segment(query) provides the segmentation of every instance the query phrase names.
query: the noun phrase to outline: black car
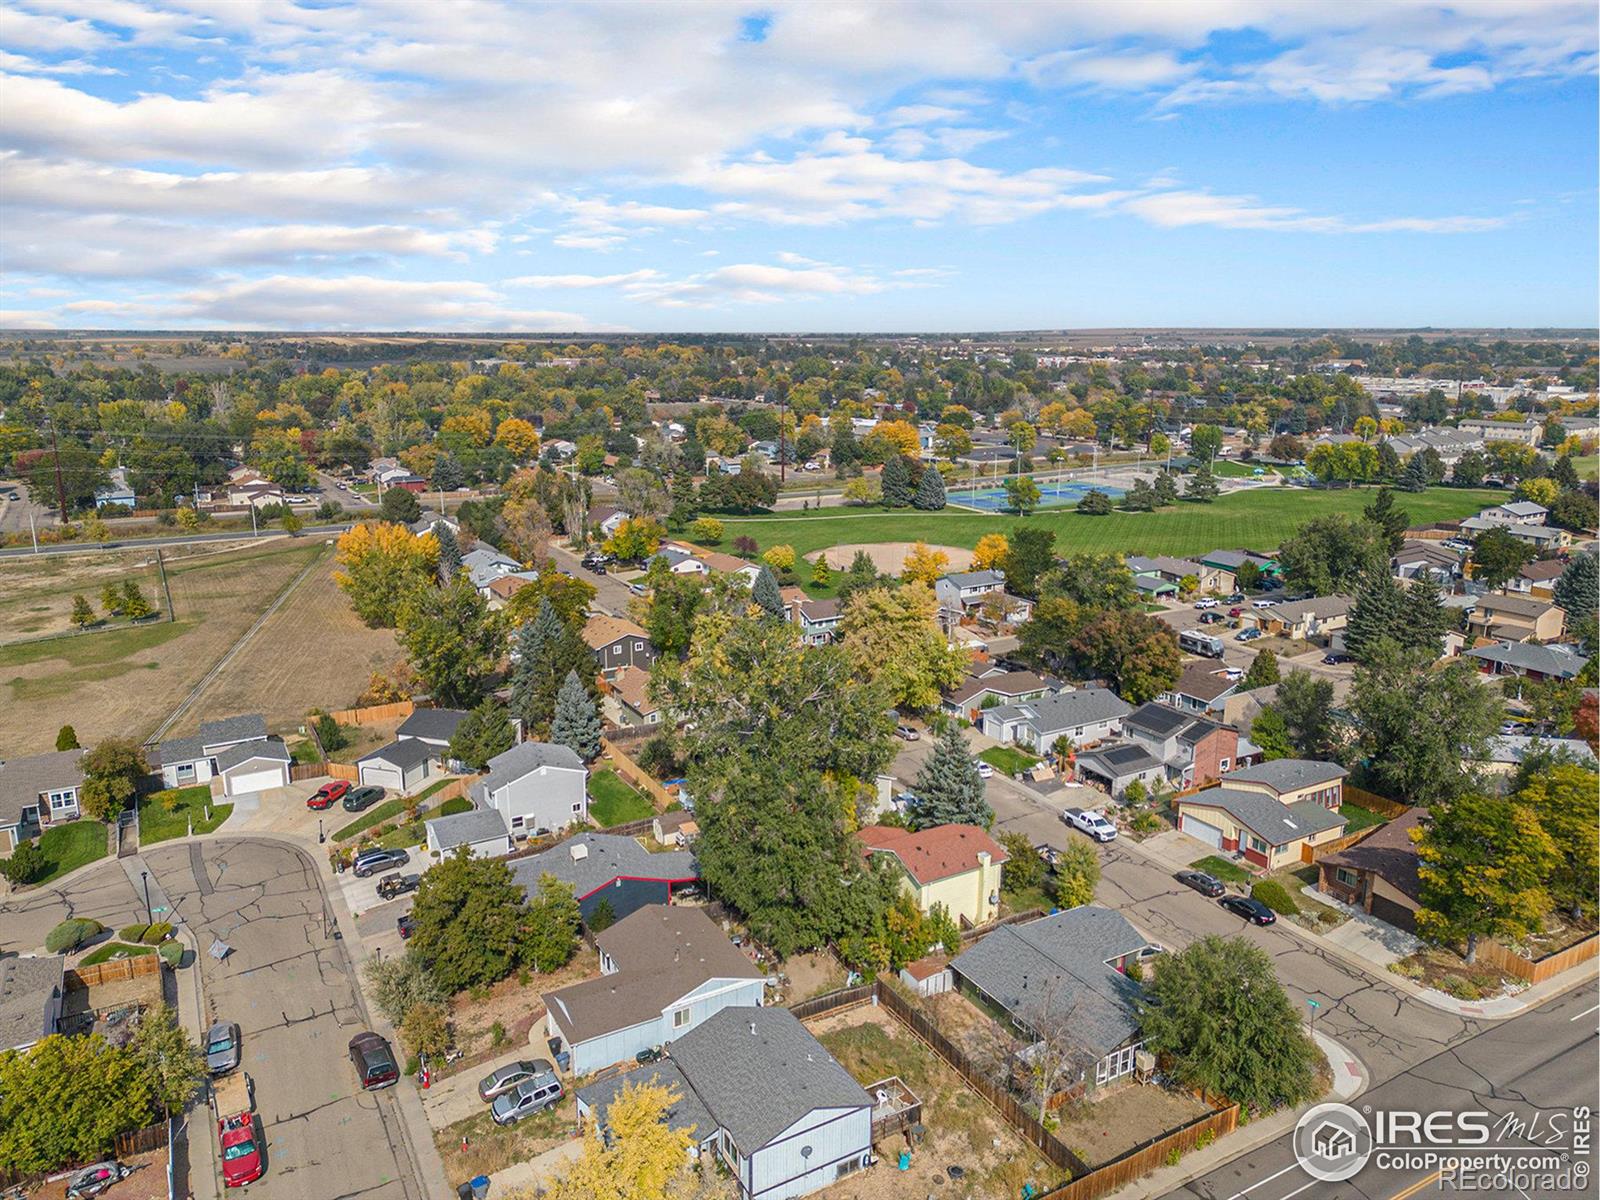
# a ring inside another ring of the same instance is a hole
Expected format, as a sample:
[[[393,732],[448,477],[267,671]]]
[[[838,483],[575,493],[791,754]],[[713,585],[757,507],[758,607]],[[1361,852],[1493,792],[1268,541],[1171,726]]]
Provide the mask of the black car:
[[[399,1069],[392,1049],[386,1039],[371,1031],[358,1033],[349,1043],[349,1054],[362,1088],[371,1091],[391,1086],[399,1080]]]
[[[382,799],[385,793],[383,788],[378,786],[366,786],[353,789],[346,793],[342,801],[343,808],[349,812],[360,812]]]
[[[362,852],[356,856],[353,865],[353,871],[357,878],[364,878],[377,873],[405,865],[409,860],[409,854],[404,850],[394,850],[375,849]]]
[[[397,918],[396,925],[397,931],[402,940],[409,939],[415,929],[415,921],[412,913],[408,912]]]
[[[1226,597],[1224,602],[1233,605],[1240,604],[1244,602],[1247,598],[1243,592],[1236,591]]]
[[[1325,665],[1340,665],[1352,662],[1353,658],[1349,654],[1336,652],[1325,655],[1321,662]]]
[[[1184,870],[1176,873],[1175,878],[1181,883],[1208,897],[1222,896],[1226,889],[1222,882],[1209,874],[1196,870]]]
[[[384,900],[391,900],[416,889],[420,883],[420,875],[416,873],[404,874],[398,872],[383,876],[377,883],[377,895]]]
[[[1262,926],[1274,924],[1277,918],[1274,912],[1265,904],[1252,898],[1243,896],[1225,896],[1218,902],[1222,907],[1246,919],[1255,925]]]

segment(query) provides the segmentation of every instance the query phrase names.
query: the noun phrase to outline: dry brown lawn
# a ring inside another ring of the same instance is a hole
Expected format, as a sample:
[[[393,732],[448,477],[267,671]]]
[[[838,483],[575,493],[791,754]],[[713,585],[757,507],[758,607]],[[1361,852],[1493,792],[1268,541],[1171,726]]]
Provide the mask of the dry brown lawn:
[[[1057,1113],[1062,1123],[1056,1131],[1057,1137],[1091,1166],[1101,1165],[1144,1143],[1209,1113],[1211,1109],[1192,1094],[1126,1082],[1095,1100],[1069,1104]]]
[[[99,552],[80,556],[48,556],[5,560],[0,569],[0,645],[74,631],[71,616],[73,595],[82,594],[91,603],[97,617],[113,625],[127,625],[125,621],[107,618],[100,605],[101,588],[107,583],[119,584],[132,578],[148,600],[164,611],[165,602],[160,593],[153,551],[134,553]]]

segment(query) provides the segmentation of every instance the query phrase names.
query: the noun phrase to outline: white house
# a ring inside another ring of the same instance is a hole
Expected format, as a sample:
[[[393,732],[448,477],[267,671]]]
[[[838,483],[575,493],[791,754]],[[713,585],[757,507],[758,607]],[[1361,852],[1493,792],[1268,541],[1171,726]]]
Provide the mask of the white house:
[[[497,579],[521,572],[523,567],[520,562],[486,546],[480,546],[462,556],[462,569],[466,570],[474,587],[487,599],[490,594],[490,584]]]
[[[1545,525],[1549,509],[1530,501],[1510,501],[1480,510],[1477,519],[1490,525],[1505,526],[1523,525],[1540,526]]]
[[[80,814],[79,793],[83,780],[81,761],[85,751],[74,749],[18,758],[0,763],[0,854],[9,855],[20,841],[38,837],[53,824],[77,819]]]
[[[108,473],[109,483],[106,488],[96,490],[94,499],[97,509],[103,509],[107,507],[119,507],[131,510],[136,507],[136,495],[129,482],[126,468],[119,465]]]
[[[408,793],[420,787],[430,778],[438,751],[423,740],[403,737],[359,758],[356,762],[360,784],[380,786],[402,793]]]
[[[198,734],[161,743],[157,751],[158,767],[164,786],[171,788],[202,784],[220,775],[225,797],[289,786],[291,757],[281,740],[267,737],[265,718],[258,713],[202,723]]]
[[[489,760],[489,774],[471,784],[471,796],[478,808],[493,808],[501,814],[512,837],[525,837],[541,831],[554,831],[587,820],[586,768],[577,754],[567,746],[539,742],[524,742]]]
[[[1048,753],[1058,738],[1067,737],[1079,748],[1116,736],[1120,731],[1121,719],[1133,711],[1132,706],[1104,687],[1088,687],[1014,705],[1005,705],[982,712],[982,732],[1002,742],[1013,742],[1040,753]]]
[[[653,904],[641,908],[596,935],[602,975],[545,994],[548,1034],[570,1054],[573,1074],[582,1075],[635,1057],[640,1052],[672,1043],[718,1012],[728,1008],[757,1009],[764,1001],[765,976],[699,908]]]
[[[450,854],[463,845],[468,847],[472,856],[481,858],[505,856],[514,848],[503,817],[494,809],[475,809],[429,820],[425,823],[427,849],[436,859]]]

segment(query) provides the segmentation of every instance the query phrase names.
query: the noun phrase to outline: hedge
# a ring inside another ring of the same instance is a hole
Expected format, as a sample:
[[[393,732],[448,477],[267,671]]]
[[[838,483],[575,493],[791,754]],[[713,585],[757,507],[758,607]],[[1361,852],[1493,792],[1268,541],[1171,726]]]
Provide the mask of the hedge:
[[[50,953],[61,953],[74,950],[90,938],[104,931],[106,927],[96,920],[84,918],[71,918],[60,923],[50,931],[45,941],[46,950]]]
[[[150,945],[158,945],[170,937],[173,932],[173,925],[168,922],[158,922],[149,926],[138,940]]]
[[[1282,884],[1274,880],[1263,880],[1252,886],[1251,896],[1279,914],[1292,916],[1300,912],[1299,906]]]
[[[118,939],[124,942],[137,943],[143,941],[147,931],[151,926],[141,923],[124,927],[118,931]]]

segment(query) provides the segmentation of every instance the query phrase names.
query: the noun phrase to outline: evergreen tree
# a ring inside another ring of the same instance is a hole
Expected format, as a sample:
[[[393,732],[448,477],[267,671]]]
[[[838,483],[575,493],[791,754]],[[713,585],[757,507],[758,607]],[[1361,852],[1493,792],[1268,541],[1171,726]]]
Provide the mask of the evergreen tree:
[[[914,789],[919,801],[911,816],[914,827],[920,829],[955,823],[973,824],[986,829],[993,823],[994,813],[987,801],[983,781],[978,771],[977,762],[958,726],[952,722],[946,727],[917,777]]]
[[[421,506],[415,495],[407,489],[392,485],[383,494],[380,504],[381,517],[383,521],[410,526],[421,518]]]
[[[1420,452],[1411,456],[1401,474],[1398,485],[1401,490],[1408,493],[1421,493],[1430,483],[1427,461]]]
[[[771,617],[781,618],[784,614],[784,606],[777,581],[769,568],[763,563],[752,589],[752,601]]]
[[[150,616],[153,611],[151,604],[143,595],[136,580],[128,579],[123,582],[121,589],[120,607],[123,614],[132,620],[139,620]]]
[[[1374,501],[1363,509],[1363,515],[1367,521],[1382,530],[1387,540],[1388,553],[1392,555],[1400,549],[1404,539],[1404,533],[1410,523],[1410,515],[1407,510],[1395,508],[1392,491],[1385,487],[1380,489]]]
[[[845,608],[849,597],[858,591],[869,589],[878,585],[879,575],[876,567],[868,552],[858,550],[854,556],[850,566],[839,582],[836,594],[841,612]]]
[[[1132,487],[1126,494],[1123,500],[1123,507],[1129,511],[1144,512],[1152,511],[1156,504],[1156,494],[1149,482],[1141,478],[1136,480]]]
[[[1555,585],[1553,592],[1553,601],[1569,615],[1569,619],[1575,623],[1587,616],[1593,616],[1600,606],[1600,562],[1592,551],[1574,555]]]
[[[1270,650],[1263,649],[1257,653],[1241,685],[1241,690],[1252,690],[1278,683],[1281,677],[1276,655]]]
[[[556,697],[554,716],[551,725],[551,741],[570,747],[587,763],[599,756],[601,725],[596,706],[576,671],[568,671]]]
[[[1178,490],[1176,478],[1169,469],[1163,468],[1158,473],[1153,484],[1154,502],[1156,507],[1167,507],[1176,503],[1178,496]]]
[[[925,511],[941,511],[946,505],[946,491],[942,475],[935,467],[929,466],[924,472],[912,499],[913,507]]]
[[[1377,478],[1385,482],[1393,482],[1399,478],[1403,469],[1399,456],[1391,444],[1386,441],[1379,444],[1376,451],[1377,467]]]
[[[1488,460],[1481,451],[1470,450],[1463,453],[1451,470],[1450,480],[1457,487],[1480,487],[1488,471]]]
[[[1456,624],[1453,615],[1445,606],[1439,586],[1430,576],[1424,574],[1416,579],[1404,590],[1399,634],[1403,645],[1430,649],[1436,656],[1441,652],[1443,636]]]
[[[439,545],[439,574],[441,579],[448,583],[462,567],[462,555],[459,542],[454,532],[447,524],[440,522],[433,530]]]
[[[490,759],[510,749],[514,741],[514,732],[507,709],[491,696],[486,698],[463,718],[452,737],[449,746],[450,755],[476,770],[486,769]]]
[[[1552,468],[1550,477],[1562,491],[1571,491],[1578,490],[1581,486],[1581,482],[1571,459],[1569,455],[1562,455],[1557,459]]]
[[[1112,503],[1109,496],[1104,492],[1098,489],[1091,489],[1080,500],[1077,506],[1077,511],[1084,514],[1098,516],[1109,515],[1112,511]]]
[[[614,908],[608,898],[603,898],[595,907],[585,924],[591,933],[598,934],[611,927],[616,921],[616,916]]]
[[[450,454],[441,454],[436,460],[431,479],[434,489],[441,491],[453,491],[464,487],[466,483],[466,475],[461,465]]]
[[[1346,649],[1359,662],[1369,662],[1379,640],[1386,639],[1396,642],[1401,641],[1405,596],[1399,586],[1387,572],[1372,572],[1361,585],[1349,614],[1345,640]]]
[[[118,585],[114,582],[108,581],[103,585],[101,595],[101,607],[108,617],[120,614],[123,610],[122,593]]]
[[[1212,503],[1220,493],[1209,465],[1201,465],[1188,480],[1184,493],[1185,499],[1202,503]]]
[[[672,505],[667,517],[667,526],[670,532],[680,534],[701,516],[701,504],[699,494],[692,475],[681,472],[673,476],[670,495]]]
[[[83,629],[96,620],[92,604],[81,594],[74,594],[72,601],[71,618],[72,622]]]
[[[526,733],[542,737],[548,730],[555,713],[556,696],[567,673],[576,672],[582,680],[590,680],[594,674],[594,659],[578,628],[563,623],[549,600],[544,599],[534,619],[519,630],[516,643],[517,661],[512,673],[511,713],[522,720]]]
[[[73,725],[68,724],[62,726],[58,733],[55,744],[55,750],[62,751],[77,749],[81,747]]]
[[[882,472],[882,491],[883,503],[889,508],[902,508],[908,506],[912,501],[911,476],[909,464],[903,455],[895,453],[885,462]]]

